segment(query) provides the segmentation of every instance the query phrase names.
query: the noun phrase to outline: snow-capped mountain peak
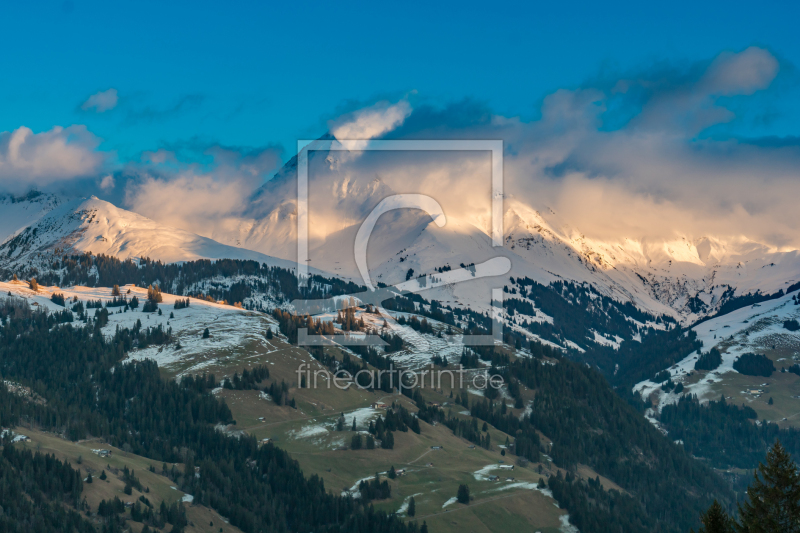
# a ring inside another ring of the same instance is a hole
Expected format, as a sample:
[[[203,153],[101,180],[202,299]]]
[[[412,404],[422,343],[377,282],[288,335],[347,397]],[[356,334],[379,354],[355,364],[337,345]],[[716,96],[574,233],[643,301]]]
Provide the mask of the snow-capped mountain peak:
[[[115,256],[121,259],[146,257],[167,262],[189,261],[199,259],[251,259],[291,267],[292,262],[276,260],[258,252],[225,245],[181,229],[165,226],[135,213],[119,208],[108,202],[93,197],[68,200],[61,203],[6,240],[0,247],[0,258],[6,266],[32,260],[37,254],[45,252],[88,252]]]

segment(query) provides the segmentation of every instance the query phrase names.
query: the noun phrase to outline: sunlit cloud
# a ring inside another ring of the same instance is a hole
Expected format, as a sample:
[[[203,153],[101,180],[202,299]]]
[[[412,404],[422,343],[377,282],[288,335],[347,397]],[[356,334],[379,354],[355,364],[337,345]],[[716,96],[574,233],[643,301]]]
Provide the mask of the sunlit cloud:
[[[45,132],[35,133],[29,128],[23,126],[13,131],[0,133],[0,187],[9,190],[19,190],[33,186],[40,187],[55,183],[93,175],[101,169],[106,158],[105,154],[97,150],[100,141],[83,126],[57,127]]]

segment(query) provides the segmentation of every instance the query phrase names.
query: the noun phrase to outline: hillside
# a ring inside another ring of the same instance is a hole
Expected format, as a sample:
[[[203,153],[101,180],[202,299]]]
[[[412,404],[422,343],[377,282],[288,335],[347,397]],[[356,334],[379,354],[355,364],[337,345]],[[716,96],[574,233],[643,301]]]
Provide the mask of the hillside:
[[[144,303],[148,291],[125,283],[129,271],[124,263],[96,257],[104,280],[116,276],[124,305],[116,304],[111,288],[41,286],[34,292],[21,280],[2,284],[1,291],[37,310],[46,310],[65,326],[51,327],[49,335],[75,337],[71,345],[98,341],[98,332],[111,347],[133,335],[123,363],[111,376],[81,376],[73,379],[99,380],[94,386],[107,391],[107,379],[121,379],[156,360],[167,387],[175,377],[190,388],[196,375],[215,384],[203,387],[205,401],[224,401],[231,414],[216,423],[217,431],[229,436],[266,438],[298,460],[306,475],[319,475],[333,494],[350,494],[359,481],[394,467],[406,473],[390,482],[391,493],[374,499],[375,508],[400,514],[412,495],[417,503],[417,515],[438,531],[450,531],[463,520],[478,520],[490,531],[504,531],[509,527],[532,527],[546,531],[605,531],[606,526],[644,532],[658,526],[674,532],[692,523],[705,501],[692,499],[678,486],[705,493],[716,491],[714,475],[660,435],[642,416],[613,393],[600,375],[535,342],[524,342],[520,334],[508,338],[511,344],[474,352],[457,341],[464,328],[487,324],[477,315],[442,313],[435,320],[432,305],[423,301],[417,311],[392,311],[401,324],[391,330],[405,340],[397,351],[379,353],[334,346],[308,351],[292,344],[289,315],[271,315],[192,297],[189,307],[175,308],[185,296],[163,292],[157,312],[129,306],[134,295]],[[402,369],[422,371],[434,355],[446,354],[447,361],[437,363],[452,368],[460,361],[467,364],[469,377],[490,366],[501,371],[508,386],[489,404],[486,391],[472,385],[408,391],[413,398],[384,391],[301,386],[296,369],[302,362],[314,370],[382,368],[390,361]],[[3,375],[17,392],[32,385],[30,369],[16,360],[25,354],[28,336],[14,337],[25,319],[22,311],[12,311],[0,333],[12,328],[5,342],[24,344],[3,356]],[[392,447],[357,450],[350,441],[358,434],[367,439],[374,424],[391,416],[409,417],[410,428],[393,430]],[[195,262],[171,266],[145,262],[132,273],[145,277],[157,272],[166,287],[185,285],[181,280],[190,275],[200,284]],[[265,271],[269,276],[251,278],[245,286],[265,283],[258,293],[272,295],[266,301],[256,292],[244,299],[246,306],[282,306],[274,269]],[[131,440],[117,432],[104,438],[103,430],[85,436],[101,436],[117,447],[127,443],[135,453],[161,461],[165,454],[155,440]],[[54,376],[38,384],[35,393],[57,409],[62,393]],[[368,309],[357,307],[352,319],[380,329],[382,320]],[[459,484],[469,485],[473,499],[469,506],[453,503]],[[675,505],[696,507],[695,511],[664,521],[662,511]],[[177,487],[196,496],[198,489],[184,477]],[[230,520],[230,513],[210,499],[203,502]],[[151,392],[136,386],[124,396],[133,399]],[[501,465],[515,466],[514,474],[497,477]],[[645,453],[641,461],[625,460],[635,448]],[[438,336],[450,327],[456,338],[448,342]],[[60,428],[39,421],[36,427],[58,432]],[[601,510],[590,511],[589,501],[601,501]],[[55,294],[63,295],[66,306],[52,300]],[[68,359],[90,353],[74,349]],[[142,418],[125,418],[129,424],[142,424]],[[729,501],[732,496],[722,489],[717,496]],[[399,299],[396,304],[401,308],[413,302]],[[211,280],[225,280],[209,269]],[[246,531],[245,522],[231,522]],[[515,284],[533,291],[536,286]],[[232,290],[230,280],[221,290]]]

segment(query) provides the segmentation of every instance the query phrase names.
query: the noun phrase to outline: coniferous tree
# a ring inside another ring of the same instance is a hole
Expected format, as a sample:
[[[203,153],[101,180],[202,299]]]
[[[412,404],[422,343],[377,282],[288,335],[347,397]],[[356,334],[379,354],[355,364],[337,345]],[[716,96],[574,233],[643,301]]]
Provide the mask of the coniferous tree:
[[[702,526],[697,533],[733,533],[733,522],[716,499],[709,509],[701,515],[700,519]]]
[[[457,502],[464,504],[468,504],[470,500],[470,495],[468,486],[464,484],[460,484],[458,489],[457,496]]]
[[[394,440],[393,433],[390,431],[386,431],[385,435],[381,443],[382,448],[385,449],[393,449],[394,445]]]
[[[754,480],[747,493],[747,500],[738,506],[740,521],[736,526],[736,531],[743,533],[769,533],[773,532],[792,533],[800,533],[800,475],[795,464],[780,442],[778,440],[767,454],[766,464],[760,464],[754,475]]]

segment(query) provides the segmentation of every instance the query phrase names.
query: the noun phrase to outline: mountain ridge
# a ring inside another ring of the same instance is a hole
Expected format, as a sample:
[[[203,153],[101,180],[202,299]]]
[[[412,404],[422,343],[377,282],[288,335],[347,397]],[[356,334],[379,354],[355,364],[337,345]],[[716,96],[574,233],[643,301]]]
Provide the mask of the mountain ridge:
[[[54,197],[52,209],[26,220],[28,224],[4,238],[0,247],[0,260],[8,266],[34,261],[38,253],[68,251],[112,255],[121,259],[151,258],[170,263],[202,259],[239,259],[252,260],[288,268],[293,266],[292,262],[271,257],[254,251],[222,244],[184,230],[167,226],[94,197],[65,200]],[[0,218],[3,227],[12,227],[5,212]]]
[[[622,303],[628,302],[653,315],[667,314],[686,326],[716,313],[733,298],[748,294],[775,294],[800,281],[800,252],[781,250],[740,236],[726,239],[709,235],[696,239],[678,235],[670,239],[620,237],[614,241],[592,238],[566,223],[550,207],[538,209],[510,195],[504,201],[504,247],[493,247],[483,217],[459,218],[447,214],[447,223],[440,229],[422,211],[402,210],[386,213],[378,220],[366,253],[372,279],[391,285],[404,281],[410,270],[417,276],[505,255],[513,263],[509,277],[526,277],[545,285],[561,280],[591,284],[597,291]],[[104,202],[98,199],[65,200],[53,195],[34,194],[27,197],[0,199],[4,211],[0,217],[0,255],[5,263],[16,263],[32,252],[65,248],[127,257],[148,257],[168,262],[198,259],[253,259],[290,268],[296,265],[297,214],[296,183],[297,161],[296,156],[254,193],[237,226],[223,225],[203,236],[184,229],[172,228],[107,203],[79,208],[80,202]],[[353,243],[361,222],[381,200],[397,193],[378,176],[348,173],[345,163],[352,156],[345,152],[314,150],[309,153],[310,228],[309,267],[362,283],[353,255]],[[506,285],[503,279],[483,279],[458,287],[437,288],[430,297],[446,302],[486,311],[490,288]],[[107,215],[89,219],[93,208]],[[85,213],[77,218],[72,214],[81,208]]]

